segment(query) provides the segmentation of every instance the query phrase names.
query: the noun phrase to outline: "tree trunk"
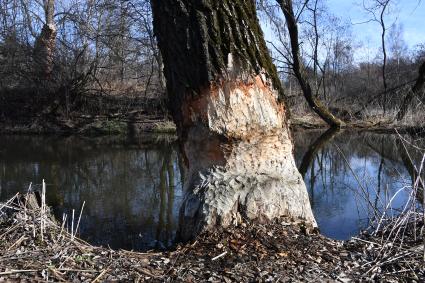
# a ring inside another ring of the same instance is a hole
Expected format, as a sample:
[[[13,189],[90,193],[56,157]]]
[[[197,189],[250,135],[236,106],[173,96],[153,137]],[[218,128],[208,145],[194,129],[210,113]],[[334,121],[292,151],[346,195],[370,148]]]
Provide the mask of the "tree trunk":
[[[384,91],[383,102],[383,110],[384,116],[386,112],[387,96],[387,87],[388,89],[387,83],[386,70],[387,60],[387,56],[385,40],[386,34],[386,27],[385,23],[384,18],[385,11],[390,1],[385,1],[380,5],[382,5],[382,9],[380,13],[380,19],[379,24],[380,22],[382,32],[381,33],[381,44],[383,55],[382,75]]]
[[[54,0],[44,0],[45,19],[45,23],[43,26],[40,34],[36,40],[34,50],[35,71],[38,73],[37,79],[41,81],[49,81],[53,70],[53,58],[56,45],[55,43],[57,34],[56,27],[54,21]]]
[[[304,65],[301,60],[300,55],[297,21],[294,14],[293,9],[292,0],[276,0],[280,6],[284,14],[290,38],[292,51],[293,63],[292,68],[297,79],[303,92],[305,98],[307,102],[312,109],[317,114],[328,124],[332,127],[340,127],[344,125],[342,121],[333,115],[321,101],[314,95],[306,74]]]
[[[288,128],[282,88],[275,68],[268,53],[258,21],[254,1],[214,0],[152,0],[155,31],[164,62],[164,70],[172,113],[177,126],[187,168],[184,187],[186,195],[180,213],[180,238],[187,239],[206,229],[210,229],[218,225],[227,226],[244,218],[253,221],[266,221],[284,215],[305,220],[312,225],[316,225],[311,209],[305,185],[296,167],[292,153],[293,145]]]
[[[397,120],[402,120],[405,116],[408,110],[409,105],[414,97],[414,96],[419,94],[423,87],[425,83],[425,62],[423,62],[419,69],[419,74],[415,84],[409,91],[403,101],[399,111],[397,114]],[[421,99],[423,104],[425,104],[425,99],[422,94],[420,98]]]

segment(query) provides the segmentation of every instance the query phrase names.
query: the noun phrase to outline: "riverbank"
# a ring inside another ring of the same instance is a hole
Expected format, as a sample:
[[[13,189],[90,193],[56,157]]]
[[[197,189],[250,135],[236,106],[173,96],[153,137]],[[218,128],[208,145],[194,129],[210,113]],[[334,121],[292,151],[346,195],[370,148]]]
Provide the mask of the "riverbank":
[[[421,125],[413,121],[397,121],[389,117],[385,118],[386,119],[380,118],[373,119],[357,120],[347,121],[343,128],[350,130],[363,130],[375,132],[388,133],[393,133],[396,131],[402,134],[417,134],[421,135],[425,134],[425,125]],[[312,114],[301,115],[293,114],[291,117],[291,127],[299,129],[313,130],[314,129],[324,129],[328,128],[328,125],[316,115]]]
[[[53,94],[41,96],[34,95],[31,91],[19,93],[4,93],[0,95],[0,134],[48,134],[94,136],[115,135],[136,135],[147,132],[156,133],[176,133],[176,127],[166,109],[166,103],[163,99],[151,98],[142,98],[129,96],[83,95],[76,97],[68,105],[65,98]],[[362,118],[353,118],[347,115],[344,128],[383,132],[394,132],[395,129],[401,133],[423,133],[424,126],[419,124],[411,115],[402,121],[396,121],[393,114],[387,112],[387,115],[369,115]],[[290,119],[291,127],[297,129],[325,129],[329,126],[316,115],[310,112],[304,113],[292,112]]]
[[[176,133],[176,128],[174,122],[162,117],[149,116],[142,120],[136,121],[132,121],[102,117],[91,118],[90,120],[86,119],[82,122],[77,122],[74,120],[66,120],[44,121],[40,123],[36,121],[30,124],[16,124],[8,122],[0,122],[0,134],[48,134],[69,135],[92,136],[119,135],[137,135],[141,133],[163,133],[172,134]]]
[[[165,103],[162,99],[148,98],[141,98],[133,96],[82,95],[73,98],[71,102],[57,94],[36,95],[30,91],[17,93],[1,93],[0,98],[0,134],[48,134],[94,136],[113,135],[136,135],[143,132],[166,133],[175,133],[176,129],[165,109]]]
[[[73,225],[63,225],[51,216],[48,207],[42,208],[34,194],[18,195],[0,206],[0,281],[47,281],[98,282],[106,281],[193,282],[209,281],[214,282],[302,282],[346,282],[364,280],[395,282],[422,282],[425,278],[423,264],[420,260],[423,252],[423,240],[420,235],[413,239],[413,235],[407,232],[401,249],[384,249],[379,234],[375,238],[365,235],[360,239],[353,239],[349,241],[335,241],[307,229],[300,223],[290,223],[286,218],[272,223],[251,225],[243,223],[236,227],[223,228],[199,235],[194,241],[176,246],[174,250],[162,252],[154,251],[142,253],[93,246],[81,240],[65,227]],[[416,221],[415,228],[419,231],[424,226],[422,221]],[[78,231],[78,212],[74,220],[74,231]],[[378,251],[385,251],[385,257],[380,256]],[[70,223],[70,217],[66,220]]]
[[[136,120],[123,117],[97,116],[82,117],[72,120],[61,119],[48,121],[46,120],[40,121],[36,119],[31,123],[15,123],[11,121],[0,121],[0,134],[50,134],[69,135],[92,136],[119,135],[131,135],[136,136],[142,133],[157,133],[176,134],[176,127],[173,121],[165,117],[152,115],[143,115]],[[353,130],[361,130],[384,133],[393,133],[396,131],[402,134],[410,134],[421,135],[425,134],[425,126],[419,125],[407,124],[402,122],[398,123],[393,121],[378,122],[362,121],[353,121],[345,125],[342,129]],[[292,129],[317,130],[324,130],[328,128],[327,124],[312,115],[298,116],[291,116],[290,124]]]

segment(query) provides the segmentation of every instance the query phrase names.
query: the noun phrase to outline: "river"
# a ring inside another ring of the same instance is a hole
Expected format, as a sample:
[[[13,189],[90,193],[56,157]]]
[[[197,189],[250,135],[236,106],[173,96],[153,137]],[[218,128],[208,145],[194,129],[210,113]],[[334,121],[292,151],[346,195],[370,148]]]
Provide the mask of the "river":
[[[80,226],[80,237],[93,244],[135,250],[164,249],[173,245],[178,224],[179,208],[183,198],[184,164],[173,136],[162,135],[123,139],[117,138],[44,137],[40,136],[0,136],[0,200],[7,200],[18,191],[25,192],[31,183],[33,188],[39,188],[43,178],[47,184],[47,200],[57,218],[62,219],[65,213],[69,219],[73,209],[77,218],[85,201]],[[412,166],[419,164],[423,151],[406,142],[404,146],[397,134],[384,134],[350,131],[342,132],[296,131],[294,135],[296,163],[305,180],[313,211],[321,232],[328,237],[341,240],[348,239],[366,227],[374,216],[374,209],[382,210],[394,196],[391,205],[394,212],[401,207],[407,199],[415,172]],[[425,143],[421,138],[404,137],[419,147]]]

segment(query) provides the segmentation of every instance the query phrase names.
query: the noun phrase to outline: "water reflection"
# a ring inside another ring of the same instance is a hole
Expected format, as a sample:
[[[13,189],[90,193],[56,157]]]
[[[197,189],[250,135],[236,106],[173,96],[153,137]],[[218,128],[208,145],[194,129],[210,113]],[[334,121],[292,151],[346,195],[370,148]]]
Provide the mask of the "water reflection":
[[[182,202],[183,163],[175,145],[169,141],[152,139],[142,140],[99,140],[75,138],[4,136],[0,138],[0,199],[5,200],[19,190],[25,192],[30,182],[40,184],[43,177],[48,183],[48,203],[52,206],[56,215],[61,219],[63,213],[71,214],[72,208],[79,212],[82,202],[86,202],[81,223],[81,237],[95,244],[109,245],[113,248],[145,250],[152,248],[166,248],[172,244],[177,230],[180,206]],[[344,239],[356,234],[373,216],[373,206],[380,208],[400,188],[411,185],[417,174],[415,167],[422,157],[423,151],[407,145],[407,151],[396,135],[349,132],[296,132],[294,136],[296,162],[305,179],[315,216],[321,230],[324,234],[333,238]],[[407,195],[402,192],[395,201],[395,206],[401,206]],[[415,144],[425,148],[425,140],[417,138]]]
[[[327,132],[323,134],[319,132],[299,133],[295,134],[295,142],[296,146],[295,155],[309,191],[311,203],[320,228],[323,234],[336,239],[346,239],[358,233],[375,215],[375,209],[382,210],[401,187],[409,188],[412,184],[412,168],[420,163],[424,151],[407,144],[405,149],[410,153],[409,166],[401,151],[402,145],[398,136],[394,134],[381,134],[350,132],[341,133],[335,132]],[[393,203],[394,209],[401,208],[407,198],[409,190],[400,191]],[[414,144],[421,146],[425,141],[419,138],[414,140]]]
[[[5,199],[17,190],[25,190],[30,182],[40,184],[43,177],[48,181],[47,193],[48,203],[54,207],[55,213],[61,220],[63,212],[71,215],[72,208],[78,211],[85,200],[86,202],[81,223],[81,236],[92,243],[108,245],[114,248],[123,248],[132,249],[165,248],[172,244],[178,221],[178,212],[182,195],[178,155],[173,144],[157,142],[153,143],[97,143],[76,139],[60,139],[32,137],[2,137],[0,141],[2,150],[0,154],[0,168],[1,198]]]

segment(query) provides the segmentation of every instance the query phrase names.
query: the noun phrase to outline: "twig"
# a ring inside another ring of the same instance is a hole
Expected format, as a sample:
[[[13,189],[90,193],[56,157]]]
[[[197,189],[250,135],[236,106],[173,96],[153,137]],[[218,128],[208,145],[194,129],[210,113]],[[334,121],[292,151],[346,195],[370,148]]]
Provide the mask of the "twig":
[[[105,275],[109,268],[107,268],[103,270],[92,282],[93,283],[97,282],[98,281]]]
[[[61,229],[59,235],[59,237],[62,235],[64,228],[67,218],[67,214],[64,213],[62,218],[62,222]]]
[[[2,234],[0,235],[0,239],[1,239],[6,235],[11,232],[17,229],[21,224],[22,223],[18,223],[17,225],[11,227]]]
[[[64,268],[60,268],[62,269],[57,269],[58,271],[75,272],[81,272],[96,273],[100,271],[96,270],[90,269],[92,270],[86,269],[76,269]]]
[[[74,221],[75,211],[76,210],[72,209],[72,215],[71,230],[71,241],[75,240],[74,239]]]
[[[42,181],[42,185],[41,204],[41,213],[40,222],[41,226],[40,228],[41,236],[41,240],[44,241],[45,222],[46,206],[45,202],[46,190],[46,186],[44,178]]]
[[[16,193],[15,195],[0,207],[0,211],[11,203],[18,197],[19,193]]]
[[[74,234],[75,237],[78,230],[81,218],[85,203],[85,200],[82,205],[82,207],[80,211],[79,217],[76,228]]]
[[[371,244],[379,246],[383,246],[382,245],[378,243],[365,240],[360,238],[354,237],[351,238],[354,240],[355,240]]]
[[[48,269],[60,280],[64,282],[68,281],[64,279],[59,273],[59,272],[54,269],[55,268],[49,267]]]
[[[9,275],[19,273],[35,272],[39,271],[38,270],[34,270],[28,269],[30,270],[13,270],[2,272],[0,272],[0,275]]]
[[[224,252],[213,258],[212,257],[212,261],[214,261],[226,255],[227,253],[227,251]]]
[[[12,250],[15,246],[17,246],[21,243],[26,239],[25,235],[22,236],[12,245],[7,249],[8,251]]]

